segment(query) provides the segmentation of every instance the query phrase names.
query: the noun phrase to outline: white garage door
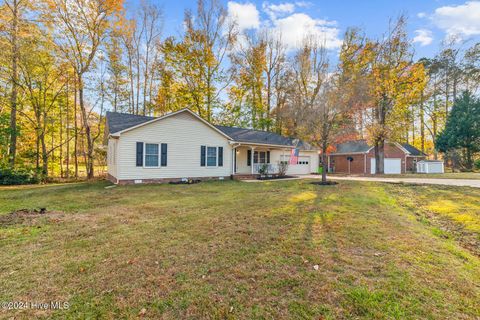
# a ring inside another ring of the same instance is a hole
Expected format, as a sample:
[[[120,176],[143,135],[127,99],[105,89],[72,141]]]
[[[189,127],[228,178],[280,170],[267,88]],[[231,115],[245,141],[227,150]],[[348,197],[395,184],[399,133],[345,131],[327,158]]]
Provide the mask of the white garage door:
[[[397,158],[386,158],[388,159],[384,159],[384,173],[387,174],[401,174],[401,159]],[[371,158],[371,174],[375,174],[376,170],[376,163],[375,158]]]
[[[289,165],[287,170],[287,174],[294,174],[292,175],[299,174],[310,174],[311,172],[310,167],[310,163],[311,161],[310,156],[300,156],[296,165],[290,164]],[[285,161],[289,161],[290,156],[285,156]]]

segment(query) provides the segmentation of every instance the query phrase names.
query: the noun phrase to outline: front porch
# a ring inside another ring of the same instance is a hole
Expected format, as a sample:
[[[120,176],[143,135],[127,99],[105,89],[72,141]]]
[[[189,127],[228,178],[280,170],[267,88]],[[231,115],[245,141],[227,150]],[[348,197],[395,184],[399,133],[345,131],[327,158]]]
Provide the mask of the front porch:
[[[266,174],[278,174],[280,161],[287,161],[290,153],[291,148],[287,147],[276,147],[256,145],[236,145],[233,149],[233,158],[232,167],[233,177],[241,178],[244,177],[254,178],[259,175],[262,171]]]

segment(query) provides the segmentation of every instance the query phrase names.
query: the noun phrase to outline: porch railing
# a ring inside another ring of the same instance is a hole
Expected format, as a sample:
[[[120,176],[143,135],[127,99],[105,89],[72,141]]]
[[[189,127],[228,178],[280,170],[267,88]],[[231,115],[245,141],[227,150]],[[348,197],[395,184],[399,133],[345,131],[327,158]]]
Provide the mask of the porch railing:
[[[253,172],[256,174],[260,173],[259,171],[265,166],[267,166],[268,171],[267,174],[274,174],[279,172],[279,170],[278,165],[274,164],[262,164],[258,163],[260,164],[254,164],[253,167]]]

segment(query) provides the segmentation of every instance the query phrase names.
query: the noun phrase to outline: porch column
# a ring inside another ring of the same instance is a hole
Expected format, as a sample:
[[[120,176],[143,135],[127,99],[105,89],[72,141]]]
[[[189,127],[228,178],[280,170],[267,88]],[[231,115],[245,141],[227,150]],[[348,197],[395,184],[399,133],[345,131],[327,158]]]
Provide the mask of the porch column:
[[[250,160],[251,166],[251,173],[253,176],[254,172],[254,151],[255,147],[251,146],[250,149],[251,147],[251,162]]]
[[[236,147],[233,147],[232,150],[232,175],[236,174],[235,173],[235,159]]]

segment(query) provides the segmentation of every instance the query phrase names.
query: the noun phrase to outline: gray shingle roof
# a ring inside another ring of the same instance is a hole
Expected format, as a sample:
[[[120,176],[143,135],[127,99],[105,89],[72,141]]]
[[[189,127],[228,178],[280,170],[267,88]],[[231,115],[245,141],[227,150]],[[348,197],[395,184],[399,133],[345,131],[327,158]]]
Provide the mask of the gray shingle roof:
[[[343,154],[352,153],[364,153],[370,150],[371,146],[364,140],[358,140],[354,141],[349,141],[344,143],[338,144],[336,150],[333,154],[338,153],[345,153]],[[409,152],[413,156],[427,156],[419,150],[413,146],[407,143],[402,143],[401,146]]]
[[[140,124],[154,119],[154,117],[145,116],[114,112],[106,112],[106,116],[108,131],[109,135],[126,129]]]
[[[355,141],[350,141],[336,145],[336,151],[332,153],[362,153],[367,152],[371,148],[367,143],[365,140],[359,140]]]
[[[406,149],[410,154],[410,155],[415,156],[425,156],[425,154],[413,146],[407,143],[401,143],[402,147]]]
[[[278,145],[293,146],[293,140],[275,133],[264,131],[249,129],[235,127],[221,126],[218,125],[214,126],[229,136],[234,140],[240,142],[256,143],[265,144],[273,144]]]
[[[276,133],[264,131],[242,128],[216,125],[215,127],[235,141],[241,142],[280,145],[290,146],[297,145],[300,149],[307,150],[313,150],[311,146],[304,142],[285,137]],[[156,117],[143,116],[124,113],[112,112],[107,112],[106,116],[107,122],[108,134],[112,134],[154,119]]]

